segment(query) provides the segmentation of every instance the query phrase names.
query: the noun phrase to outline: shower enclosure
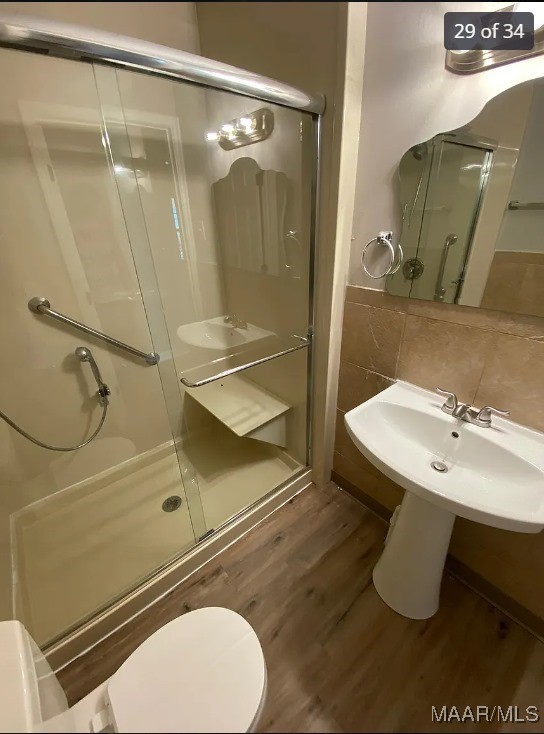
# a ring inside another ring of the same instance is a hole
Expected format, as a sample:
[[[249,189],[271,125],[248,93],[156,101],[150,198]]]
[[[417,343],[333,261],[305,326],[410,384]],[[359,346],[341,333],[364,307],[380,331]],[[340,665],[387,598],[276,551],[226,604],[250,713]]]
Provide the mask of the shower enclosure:
[[[59,454],[40,448],[0,421],[1,544],[0,597],[3,618],[18,617],[42,647],[51,646],[113,604],[307,469],[309,453],[313,240],[319,99],[214,62],[139,42],[37,22],[16,33],[23,20],[0,20],[1,63],[0,166],[2,262],[0,296],[3,332],[1,410],[35,437],[58,446],[81,443],[95,428],[101,413],[93,376],[73,354],[77,347],[90,348],[110,393],[108,415],[99,436],[81,450]],[[47,299],[52,310],[145,353],[158,353],[156,364],[26,305],[35,297]]]

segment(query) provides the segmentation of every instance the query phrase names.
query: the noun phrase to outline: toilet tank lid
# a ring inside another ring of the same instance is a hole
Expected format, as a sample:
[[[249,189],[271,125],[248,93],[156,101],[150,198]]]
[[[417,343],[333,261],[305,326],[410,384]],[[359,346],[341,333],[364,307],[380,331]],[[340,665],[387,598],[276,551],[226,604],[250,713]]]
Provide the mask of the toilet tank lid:
[[[243,617],[228,609],[212,607],[187,613],[165,625],[143,642],[112,677],[108,685],[108,697],[116,731],[145,732],[151,731],[170,732],[243,732],[250,728],[260,708],[266,689],[266,668],[260,643],[253,629]]]
[[[0,622],[0,731],[8,731],[31,732],[41,721],[41,712],[35,666],[32,648],[31,639],[23,625],[15,620]]]

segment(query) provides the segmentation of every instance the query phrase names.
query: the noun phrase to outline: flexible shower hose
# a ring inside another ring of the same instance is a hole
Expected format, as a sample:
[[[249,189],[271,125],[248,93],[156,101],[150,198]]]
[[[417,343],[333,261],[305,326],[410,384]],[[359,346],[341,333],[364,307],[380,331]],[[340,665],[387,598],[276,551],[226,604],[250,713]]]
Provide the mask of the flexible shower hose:
[[[57,447],[41,441],[35,438],[21,428],[11,419],[4,413],[0,410],[0,416],[4,421],[25,438],[38,446],[49,450],[61,452],[68,452],[77,450],[84,447],[93,441],[103,427],[106,417],[111,391],[101,377],[100,371],[91,351],[88,347],[81,346],[76,348],[75,355],[79,361],[88,363],[98,387],[97,396],[101,405],[103,410],[101,418],[97,427],[90,437],[83,442],[75,446],[67,447]]]
[[[105,421],[108,407],[108,403],[104,402],[102,406],[103,410],[101,418],[96,429],[90,437],[82,443],[75,446],[67,447],[58,447],[50,445],[35,438],[21,428],[5,414],[0,410],[0,416],[4,421],[25,438],[40,447],[54,451],[65,452],[73,451],[84,447],[94,440],[100,431]]]

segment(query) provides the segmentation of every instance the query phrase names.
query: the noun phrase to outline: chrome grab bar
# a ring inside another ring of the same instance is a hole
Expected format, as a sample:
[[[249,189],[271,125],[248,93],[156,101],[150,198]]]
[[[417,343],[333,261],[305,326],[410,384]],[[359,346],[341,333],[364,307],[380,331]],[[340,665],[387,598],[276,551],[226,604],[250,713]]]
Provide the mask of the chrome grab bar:
[[[154,352],[146,353],[128,345],[120,341],[53,310],[48,299],[43,297],[34,297],[29,300],[28,307],[35,314],[48,316],[96,338],[142,359],[149,365],[156,365],[160,358],[158,354]]]
[[[300,343],[276,353],[262,357],[245,364],[227,369],[209,377],[198,380],[193,382],[182,376],[180,378],[183,385],[190,388],[199,387],[242,371],[298,350],[309,347],[311,343],[311,338],[296,336],[293,337],[299,339]]]
[[[434,298],[435,301],[443,301],[446,292],[446,288],[443,285],[444,274],[450,247],[456,243],[458,238],[456,234],[451,234],[446,237],[443,249],[437,276]]]

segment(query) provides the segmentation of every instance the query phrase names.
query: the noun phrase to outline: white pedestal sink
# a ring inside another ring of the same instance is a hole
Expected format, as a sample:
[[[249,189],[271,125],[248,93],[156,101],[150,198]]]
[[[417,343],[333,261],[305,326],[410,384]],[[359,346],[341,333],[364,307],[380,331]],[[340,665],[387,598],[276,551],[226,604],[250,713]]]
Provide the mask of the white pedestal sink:
[[[434,393],[400,381],[346,414],[345,419],[347,430],[362,454],[386,475],[408,491],[393,520],[384,551],[374,570],[373,578],[376,589],[386,603],[402,615],[416,619],[430,618],[438,609],[440,584],[455,517],[459,516],[499,528],[535,534],[544,528],[544,434],[494,416],[491,428],[482,428],[459,420],[440,411],[444,400]]]

